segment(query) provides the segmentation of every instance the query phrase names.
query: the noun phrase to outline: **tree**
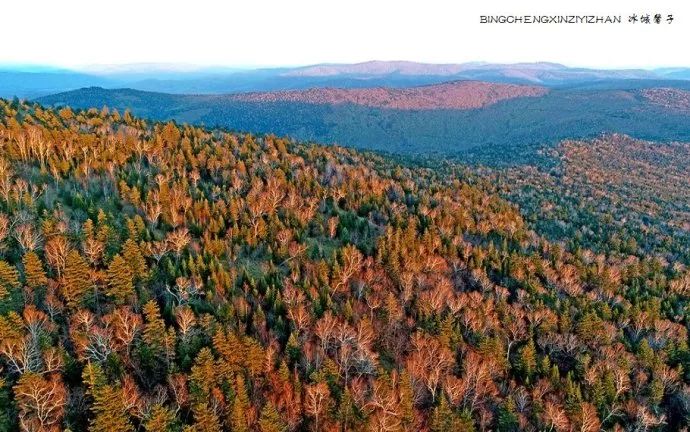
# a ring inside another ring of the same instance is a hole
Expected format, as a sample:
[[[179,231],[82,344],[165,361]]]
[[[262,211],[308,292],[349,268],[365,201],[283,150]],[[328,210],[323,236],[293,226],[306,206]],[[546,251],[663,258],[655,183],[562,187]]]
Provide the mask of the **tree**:
[[[20,426],[24,431],[57,432],[61,430],[60,426],[64,415],[64,410],[67,400],[67,392],[58,374],[48,378],[32,372],[22,375],[14,387],[14,392],[18,405]]]
[[[232,406],[231,417],[231,422],[232,430],[238,432],[248,432],[249,430],[248,415],[247,414],[250,408],[250,405],[244,380],[241,375],[237,374],[234,387],[235,395]]]
[[[186,343],[192,335],[196,324],[196,318],[193,311],[187,306],[177,307],[175,312],[175,316],[182,342]]]
[[[333,286],[332,288],[334,293],[342,292],[348,288],[347,284],[360,268],[363,260],[362,253],[353,245],[349,245],[342,249],[341,254],[341,266],[336,271],[334,277]]]
[[[121,389],[115,386],[108,384],[101,368],[96,364],[90,363],[84,368],[83,375],[83,381],[88,385],[88,393],[93,399],[93,403],[91,409],[94,415],[91,420],[89,428],[90,432],[129,432],[134,430],[127,415]]]
[[[314,384],[307,387],[306,393],[305,408],[307,413],[315,419],[314,430],[318,432],[320,424],[319,421],[322,414],[329,408],[330,402],[330,393],[327,384],[322,382]]]
[[[474,432],[474,427],[471,420],[453,411],[445,397],[441,397],[438,405],[434,410],[431,419],[430,432]],[[503,431],[503,429],[498,430]]]
[[[412,336],[412,343],[413,351],[408,361],[408,369],[413,379],[423,384],[430,394],[432,400],[435,400],[438,388],[449,369],[453,364],[453,359],[452,355],[448,349],[443,347],[436,338],[419,333]]]
[[[134,294],[134,290],[132,277],[132,273],[128,265],[122,257],[118,254],[112,260],[107,270],[108,289],[107,294],[114,299],[116,304],[124,304],[126,300]]]
[[[175,424],[177,420],[174,412],[168,408],[161,405],[155,405],[151,410],[144,422],[144,428],[146,432],[168,432],[174,429]]]
[[[162,350],[164,345],[164,340],[166,331],[165,324],[161,316],[159,306],[155,301],[151,300],[144,305],[143,310],[145,321],[143,337],[144,341],[151,347],[156,350]]]
[[[123,250],[122,254],[124,259],[130,266],[132,274],[135,280],[140,280],[145,279],[148,271],[146,261],[139,247],[132,239],[128,239],[123,246]]]
[[[401,374],[398,387],[400,403],[401,417],[403,427],[409,427],[413,425],[415,415],[414,406],[414,392],[411,379],[408,372],[404,370]]]
[[[68,240],[62,235],[58,235],[51,238],[46,242],[45,249],[45,255],[47,263],[54,268],[58,276],[60,276],[65,267],[67,257],[70,251],[70,246]]]
[[[547,400],[544,407],[543,418],[544,423],[553,430],[561,432],[566,431],[570,429],[570,423],[565,411],[563,408]]]
[[[523,347],[521,349],[519,353],[518,364],[517,363],[518,369],[523,375],[527,383],[530,383],[533,377],[536,370],[537,362],[537,355],[536,348],[534,344],[534,341],[530,338],[527,344]]]
[[[124,352],[126,356],[129,356],[130,348],[142,327],[142,319],[140,315],[134,312],[128,307],[121,307],[116,309],[111,313],[103,317],[103,321],[111,330],[114,342],[117,349]]]
[[[217,415],[212,409],[210,409],[207,403],[199,403],[195,405],[193,410],[194,414],[194,430],[197,432],[221,432],[221,425]]]
[[[35,252],[30,251],[24,255],[23,260],[25,284],[32,289],[37,289],[46,285],[47,281],[47,277],[44,270],[42,262]]]
[[[90,275],[88,265],[78,251],[72,250],[67,256],[65,263],[64,274],[64,281],[62,285],[62,296],[66,301],[68,306],[73,309],[77,308],[81,303],[86,294],[91,287]]]
[[[138,351],[141,362],[141,366],[146,372],[146,379],[149,380],[150,385],[164,378],[166,374],[174,364],[176,337],[174,328],[166,329],[165,324],[160,314],[160,311],[156,302],[151,300],[145,304],[143,309],[145,321],[142,339],[144,343],[139,345]]]
[[[590,403],[583,401],[575,411],[574,416],[574,422],[580,432],[592,432],[599,431],[601,424],[595,407]]]
[[[510,431],[518,431],[518,421],[515,402],[513,398],[509,396],[501,406],[499,407],[497,419],[497,430],[509,432]]]
[[[167,241],[172,249],[176,253],[176,257],[178,262],[182,252],[187,246],[191,242],[191,237],[187,228],[179,228],[169,234],[167,238]]]
[[[261,432],[283,432],[287,431],[287,426],[276,409],[274,405],[269,401],[263,408],[260,415],[259,424]]]
[[[0,259],[0,300],[7,295],[10,290],[18,288],[20,284],[17,270],[11,265]]]

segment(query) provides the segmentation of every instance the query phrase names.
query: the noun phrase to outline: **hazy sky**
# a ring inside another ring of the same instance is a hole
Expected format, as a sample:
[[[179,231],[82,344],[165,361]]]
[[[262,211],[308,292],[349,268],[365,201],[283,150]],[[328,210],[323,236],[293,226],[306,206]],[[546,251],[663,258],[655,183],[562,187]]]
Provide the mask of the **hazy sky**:
[[[5,40],[0,47],[0,63],[44,64],[75,67],[97,64],[153,63],[180,63],[206,65],[254,66],[299,65],[327,62],[348,63],[375,59],[455,63],[474,61],[507,62],[553,61],[568,65],[612,68],[629,67],[690,66],[687,42],[690,38],[690,2],[686,0],[629,0],[625,1],[583,0],[565,2],[548,0],[415,1],[329,0],[193,0],[189,1],[119,0],[115,2],[87,0],[3,0],[1,21]],[[548,14],[623,15],[625,23],[617,25],[479,25],[479,16],[489,14]],[[633,13],[674,14],[674,24],[629,25],[626,18]]]

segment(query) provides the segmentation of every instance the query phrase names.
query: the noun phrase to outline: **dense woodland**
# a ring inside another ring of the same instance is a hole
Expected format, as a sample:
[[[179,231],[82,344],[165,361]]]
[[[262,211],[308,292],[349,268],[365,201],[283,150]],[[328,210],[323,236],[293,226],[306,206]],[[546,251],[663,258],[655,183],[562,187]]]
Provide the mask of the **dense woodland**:
[[[1,101],[0,112],[0,430],[70,431],[515,431],[682,430],[690,421],[690,352],[688,348],[688,317],[690,313],[690,272],[683,263],[645,254],[608,253],[569,242],[552,242],[534,231],[515,205],[484,189],[430,169],[405,167],[383,158],[337,147],[322,147],[269,136],[255,136],[167,123],[152,123],[115,110],[55,111],[15,101]]]
[[[690,143],[658,143],[636,140],[624,135],[613,134],[586,141],[565,141],[553,148],[540,148],[541,156],[531,163],[498,170],[483,168],[464,171],[481,180],[486,190],[499,193],[518,205],[529,225],[550,239],[569,243],[570,248],[585,247],[608,255],[646,257],[656,257],[663,261],[685,265],[690,263]]]
[[[156,93],[127,89],[107,90],[96,86],[38,98],[37,102],[58,107],[87,108],[106,106],[123,110],[129,107],[135,115],[163,121],[173,120],[206,126],[231,128],[235,130],[279,134],[301,139],[409,156],[440,156],[460,161],[502,166],[531,162],[535,156],[534,147],[549,144],[554,145],[564,139],[596,137],[603,133],[623,133],[640,138],[659,141],[690,141],[690,109],[681,109],[683,98],[673,95],[689,93],[690,82],[655,83],[622,81],[592,84],[582,88],[556,88],[539,97],[515,97],[475,109],[394,109],[345,103],[306,103],[298,99],[288,103],[280,93],[251,102],[252,95],[188,95]],[[473,106],[472,99],[492,100],[497,97],[488,87],[471,93],[456,95],[455,105]],[[654,85],[674,86],[675,93],[653,92],[654,97],[648,97],[637,87]],[[430,101],[423,98],[415,104],[423,106]]]

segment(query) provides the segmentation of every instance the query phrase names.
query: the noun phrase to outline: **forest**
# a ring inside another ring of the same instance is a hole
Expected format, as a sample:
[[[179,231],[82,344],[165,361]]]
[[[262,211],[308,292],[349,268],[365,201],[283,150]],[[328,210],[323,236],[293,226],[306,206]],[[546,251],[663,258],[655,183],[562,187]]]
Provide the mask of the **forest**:
[[[323,146],[284,138],[147,120],[113,109],[50,109],[35,103],[0,100],[0,431],[290,432],[295,431],[623,431],[686,430],[690,424],[690,351],[688,344],[690,289],[687,248],[667,241],[674,229],[687,230],[687,193],[671,185],[687,185],[687,147],[668,147],[657,164],[675,166],[660,179],[654,175],[652,144],[618,136],[593,142],[608,158],[600,161],[582,142],[566,142],[556,149],[561,165],[544,173],[553,183],[524,180],[524,171],[469,173],[451,164],[435,168],[337,146]],[[613,210],[643,219],[656,229],[651,244],[632,243],[633,231],[608,219],[606,227],[621,233],[617,241],[604,230],[580,229],[580,240],[568,240],[584,219]],[[563,198],[575,217],[564,225],[542,200],[524,195],[539,188],[573,192]],[[580,198],[601,190],[614,179],[599,210],[581,205]],[[622,141],[636,146],[640,158],[626,158],[617,145]],[[676,208],[658,208],[659,201],[681,200]],[[664,195],[644,194],[652,180]],[[618,202],[632,193],[640,207]],[[583,167],[592,167],[590,179],[580,180]],[[677,216],[678,225],[662,222]]]
[[[690,144],[676,142],[664,143],[639,140],[625,135],[610,134],[591,140],[567,140],[554,147],[543,147],[535,151],[540,155],[530,163],[495,169],[484,167],[465,169],[465,179],[484,185],[485,190],[498,193],[518,206],[529,225],[549,239],[563,241],[610,255],[646,257],[653,256],[665,261],[686,265],[690,264],[690,179],[687,168],[690,163]]]
[[[246,94],[188,95],[158,93],[127,89],[110,90],[97,87],[85,88],[38,98],[36,102],[58,108],[65,106],[87,109],[106,106],[120,110],[131,109],[134,115],[161,121],[172,120],[210,127],[231,128],[238,131],[284,135],[299,139],[408,156],[436,156],[457,161],[493,165],[510,165],[531,162],[536,156],[534,148],[547,144],[554,145],[565,139],[593,139],[604,133],[623,133],[642,139],[661,141],[690,141],[690,130],[688,126],[690,111],[686,108],[690,83],[682,81],[631,81],[626,80],[591,83],[551,89],[544,96],[514,97],[471,109],[397,109],[358,105],[353,103],[307,103],[300,99],[289,101],[284,93]],[[492,85],[484,83],[487,88],[477,91],[476,98],[493,98]],[[453,103],[471,107],[472,98],[462,100],[465,95]],[[383,89],[368,89],[373,92]]]

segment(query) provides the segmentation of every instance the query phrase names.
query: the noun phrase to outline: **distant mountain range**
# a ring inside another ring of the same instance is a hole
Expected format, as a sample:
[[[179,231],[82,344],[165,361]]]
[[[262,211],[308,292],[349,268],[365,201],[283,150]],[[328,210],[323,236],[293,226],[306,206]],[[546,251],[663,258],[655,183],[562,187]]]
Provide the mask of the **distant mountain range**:
[[[651,70],[634,69],[612,70],[573,68],[553,63],[492,64],[488,63],[444,64],[431,64],[397,61],[372,61],[355,64],[325,64],[302,67],[282,68],[244,69],[220,67],[199,67],[188,65],[149,64],[129,65],[93,66],[77,71],[37,66],[0,66],[0,97],[34,98],[55,93],[93,86],[108,88],[130,88],[138,90],[183,94],[218,94],[244,92],[258,92],[329,87],[341,88],[406,87],[433,84],[456,80],[474,80],[499,83],[530,84],[552,87],[562,87],[615,80],[690,80],[690,68],[667,68]]]

